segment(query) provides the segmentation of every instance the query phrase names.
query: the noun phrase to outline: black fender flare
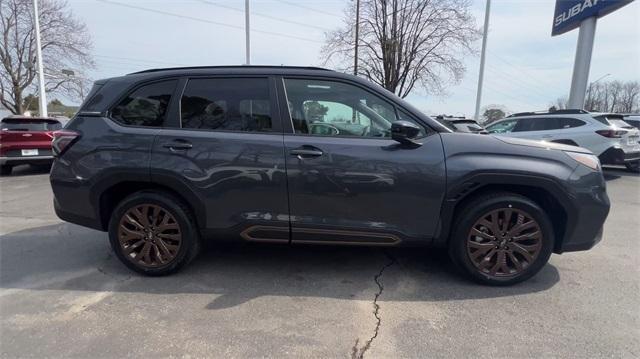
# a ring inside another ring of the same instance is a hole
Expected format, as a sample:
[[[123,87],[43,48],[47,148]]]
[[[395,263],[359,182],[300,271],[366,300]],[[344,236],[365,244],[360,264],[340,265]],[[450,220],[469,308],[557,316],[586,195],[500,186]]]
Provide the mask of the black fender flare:
[[[475,173],[464,177],[452,185],[447,191],[441,209],[441,220],[433,243],[440,246],[445,245],[448,241],[452,227],[456,219],[454,217],[458,205],[471,196],[481,192],[490,186],[500,185],[509,186],[519,186],[539,189],[545,191],[555,198],[567,215],[567,219],[565,235],[575,227],[575,218],[572,214],[576,210],[573,206],[573,196],[557,181],[551,178],[537,175],[517,174],[509,174],[490,172],[483,172],[481,173]],[[558,242],[564,240],[564,238],[557,238]]]
[[[94,182],[90,196],[91,205],[96,211],[96,217],[102,222],[101,203],[102,197],[110,188],[125,183],[139,183],[144,185],[148,185],[148,189],[165,189],[183,199],[193,210],[197,223],[200,228],[204,228],[206,224],[206,214],[204,202],[196,195],[184,181],[177,176],[169,173],[155,173],[151,177],[147,170],[133,171],[130,169],[110,169],[101,175],[99,179]]]

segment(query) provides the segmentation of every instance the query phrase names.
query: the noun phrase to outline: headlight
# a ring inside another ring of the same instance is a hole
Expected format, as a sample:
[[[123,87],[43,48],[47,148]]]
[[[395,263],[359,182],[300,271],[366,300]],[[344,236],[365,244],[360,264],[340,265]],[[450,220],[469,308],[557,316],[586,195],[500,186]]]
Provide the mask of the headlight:
[[[565,153],[576,161],[594,170],[600,170],[600,163],[598,157],[592,154],[588,154],[575,152],[564,151]]]

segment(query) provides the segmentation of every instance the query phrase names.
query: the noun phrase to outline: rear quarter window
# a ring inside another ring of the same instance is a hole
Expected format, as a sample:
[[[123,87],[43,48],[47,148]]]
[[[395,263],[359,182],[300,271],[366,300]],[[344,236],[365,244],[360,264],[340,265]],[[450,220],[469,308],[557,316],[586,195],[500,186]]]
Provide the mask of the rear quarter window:
[[[167,80],[144,85],[131,92],[114,107],[111,111],[111,118],[121,124],[131,126],[156,127],[160,127],[164,124],[169,104],[178,80]]]

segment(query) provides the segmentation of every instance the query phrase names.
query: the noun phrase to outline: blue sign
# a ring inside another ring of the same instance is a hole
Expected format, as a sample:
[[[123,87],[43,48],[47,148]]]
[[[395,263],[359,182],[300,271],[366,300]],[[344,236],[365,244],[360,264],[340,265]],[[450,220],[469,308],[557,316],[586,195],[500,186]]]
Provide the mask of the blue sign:
[[[634,0],[556,0],[552,31],[552,36],[562,34],[578,27],[583,20],[590,17],[601,17],[633,1]]]

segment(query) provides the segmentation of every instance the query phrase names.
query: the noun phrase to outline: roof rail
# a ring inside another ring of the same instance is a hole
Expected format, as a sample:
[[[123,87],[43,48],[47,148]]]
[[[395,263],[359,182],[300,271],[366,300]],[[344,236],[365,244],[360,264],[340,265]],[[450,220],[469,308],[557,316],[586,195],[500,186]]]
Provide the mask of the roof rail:
[[[543,111],[527,112],[515,113],[508,116],[507,117],[531,116],[536,115],[560,114],[587,114],[590,112],[580,109],[559,109],[561,110],[551,111]]]
[[[309,67],[299,66],[287,66],[265,65],[224,65],[220,66],[196,66],[180,67],[158,68],[151,69],[130,73],[126,75],[130,75],[148,73],[164,71],[183,70],[215,69],[236,68],[270,68],[279,69],[283,68],[290,69],[300,69],[315,70],[334,71],[326,68],[307,66]]]

